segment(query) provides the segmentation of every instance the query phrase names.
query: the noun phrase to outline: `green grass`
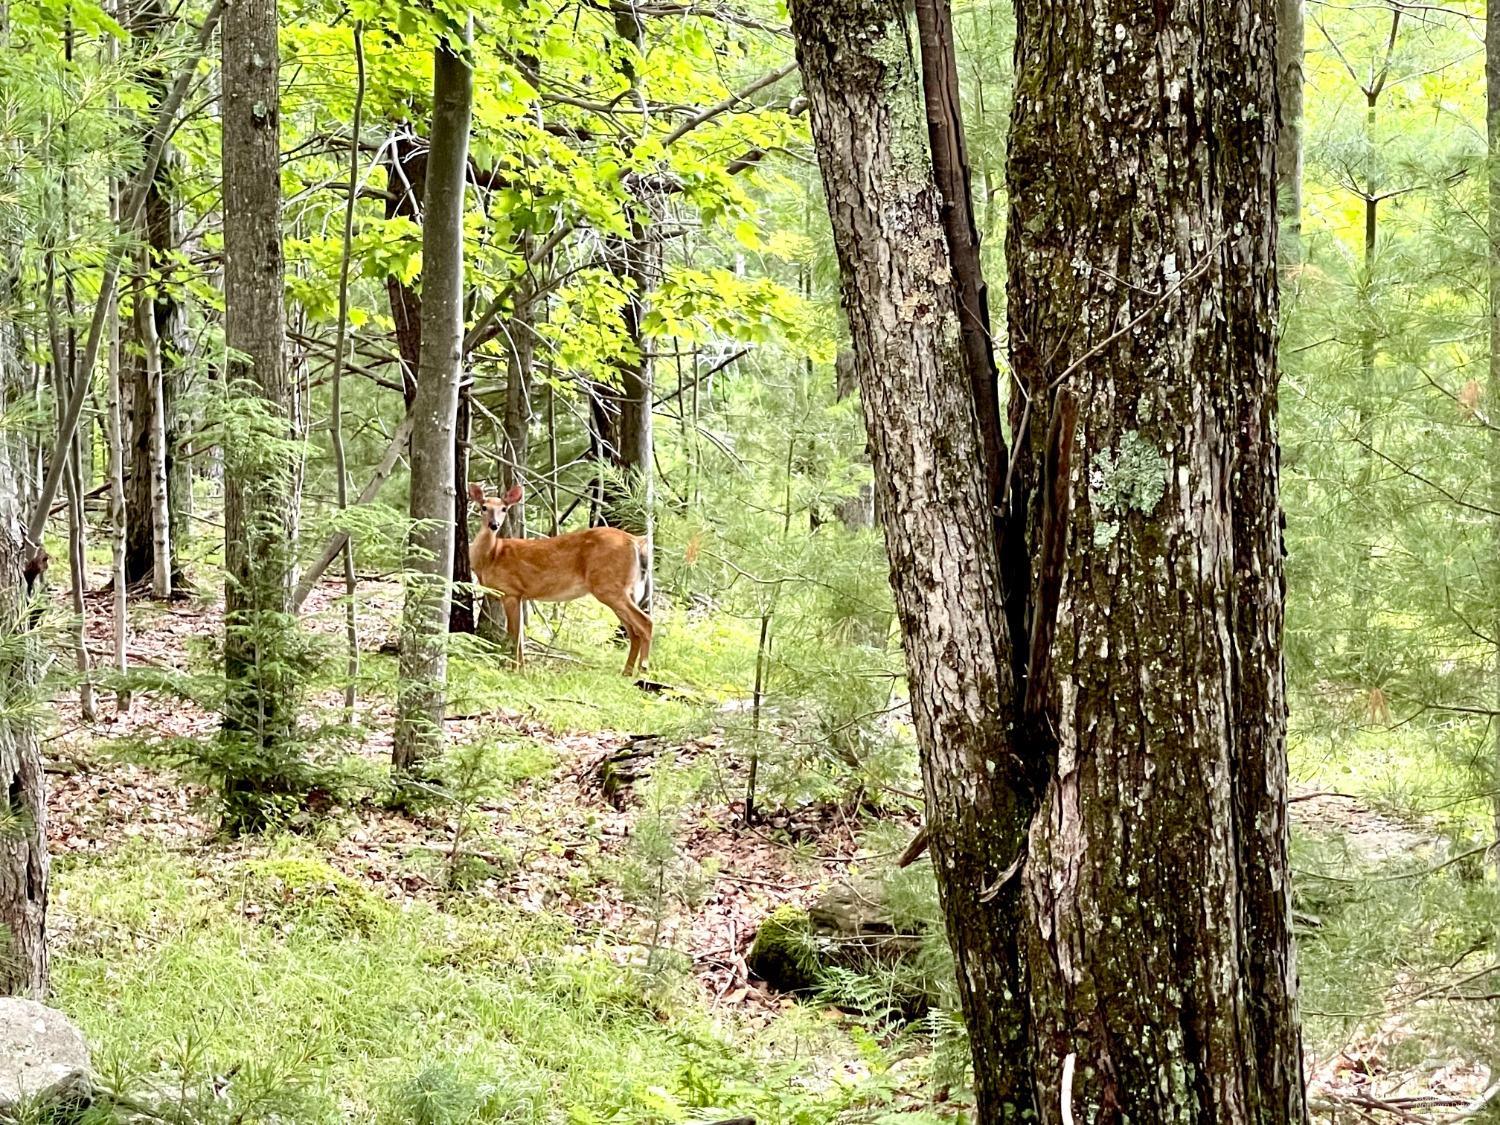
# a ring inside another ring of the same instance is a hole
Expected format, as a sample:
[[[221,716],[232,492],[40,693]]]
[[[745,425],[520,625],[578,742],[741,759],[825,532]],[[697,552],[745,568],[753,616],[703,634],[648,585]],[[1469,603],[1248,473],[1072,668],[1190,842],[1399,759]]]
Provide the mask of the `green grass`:
[[[143,1082],[191,1066],[209,1075],[244,1075],[242,1085],[274,1075],[294,1100],[297,1122],[671,1122],[755,1112],[766,1122],[824,1122],[871,1091],[815,1079],[856,1050],[827,1020],[797,1012],[759,1033],[711,1016],[686,987],[667,1001],[644,991],[633,971],[576,945],[564,922],[492,903],[459,899],[446,908],[396,904],[327,868],[310,844],[278,841],[251,857],[202,861],[138,845],[104,858],[59,860],[55,878],[56,909],[70,933],[55,962],[56,1001],[82,1024],[106,1073],[121,1068]]]

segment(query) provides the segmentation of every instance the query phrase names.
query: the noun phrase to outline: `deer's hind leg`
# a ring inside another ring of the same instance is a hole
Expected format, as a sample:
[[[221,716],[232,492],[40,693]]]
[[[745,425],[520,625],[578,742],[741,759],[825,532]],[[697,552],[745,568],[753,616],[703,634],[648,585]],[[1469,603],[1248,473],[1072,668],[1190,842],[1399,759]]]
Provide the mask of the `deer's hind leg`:
[[[623,674],[629,676],[645,670],[650,648],[651,626],[649,618],[636,606],[627,593],[605,603],[618,617],[630,640],[629,651]]]

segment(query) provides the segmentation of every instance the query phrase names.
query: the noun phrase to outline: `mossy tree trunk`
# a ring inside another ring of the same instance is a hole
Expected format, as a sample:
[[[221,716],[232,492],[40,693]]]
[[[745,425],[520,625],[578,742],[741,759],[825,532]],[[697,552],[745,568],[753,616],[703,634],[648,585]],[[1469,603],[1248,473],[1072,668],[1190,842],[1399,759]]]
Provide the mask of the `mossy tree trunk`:
[[[455,442],[462,372],[464,259],[463,223],[473,85],[466,44],[443,43],[435,49],[433,105],[423,227],[423,279],[420,365],[414,403],[416,423],[411,444],[410,515],[413,521],[407,560],[407,584],[402,624],[398,710],[392,764],[401,771],[412,771],[439,749],[446,692],[447,645],[454,546]]]
[[[1282,633],[1283,584],[1276,434],[1276,0],[1115,0],[1105,18],[1088,22],[1058,0],[1024,0],[1018,7],[1017,78],[1010,157],[1009,298],[1012,368],[1034,410],[1026,436],[1035,463],[1070,466],[1042,479],[1031,500],[1033,634],[1053,638],[1028,687],[1057,743],[1026,866],[1029,978],[1038,1082],[1056,1081],[1074,1056],[1079,1115],[1096,1121],[1305,1121],[1290,930]],[[1078,403],[1076,427],[1061,420],[1069,400]]]
[[[1088,20],[1060,0],[1023,0],[1018,6],[1017,89],[1010,155],[1009,301],[1012,368],[1024,391],[1011,401],[1013,504],[991,520],[980,410],[966,360],[950,217],[946,239],[921,112],[908,16],[899,0],[802,0],[792,17],[839,254],[907,655],[938,875],[974,1054],[980,1121],[1304,1122],[1286,844],[1281,535],[1275,433],[1276,203],[1275,0],[1117,0]],[[1030,583],[1018,597],[1004,551],[1018,536]]]

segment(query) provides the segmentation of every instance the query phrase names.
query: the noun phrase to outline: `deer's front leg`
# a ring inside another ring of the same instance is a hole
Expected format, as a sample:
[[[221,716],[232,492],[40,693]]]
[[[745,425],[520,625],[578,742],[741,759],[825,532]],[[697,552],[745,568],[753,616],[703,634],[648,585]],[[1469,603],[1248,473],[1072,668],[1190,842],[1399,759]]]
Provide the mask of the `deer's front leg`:
[[[516,597],[507,596],[502,600],[507,623],[507,629],[515,648],[515,662],[518,669],[524,667],[524,619],[521,600]]]

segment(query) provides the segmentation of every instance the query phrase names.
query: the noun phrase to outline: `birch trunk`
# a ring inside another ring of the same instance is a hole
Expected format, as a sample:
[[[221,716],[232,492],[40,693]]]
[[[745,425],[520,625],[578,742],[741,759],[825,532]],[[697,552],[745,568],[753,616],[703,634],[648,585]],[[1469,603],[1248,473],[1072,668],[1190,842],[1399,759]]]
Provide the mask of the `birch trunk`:
[[[147,286],[140,286],[136,293],[135,323],[142,352],[140,362],[144,375],[142,388],[150,403],[147,422],[149,429],[147,448],[149,455],[144,469],[150,488],[149,522],[151,531],[151,584],[153,597],[159,600],[170,599],[172,592],[173,562],[171,517],[169,493],[168,443],[161,342],[157,332],[157,317]],[[142,466],[136,466],[137,475],[143,471]]]

